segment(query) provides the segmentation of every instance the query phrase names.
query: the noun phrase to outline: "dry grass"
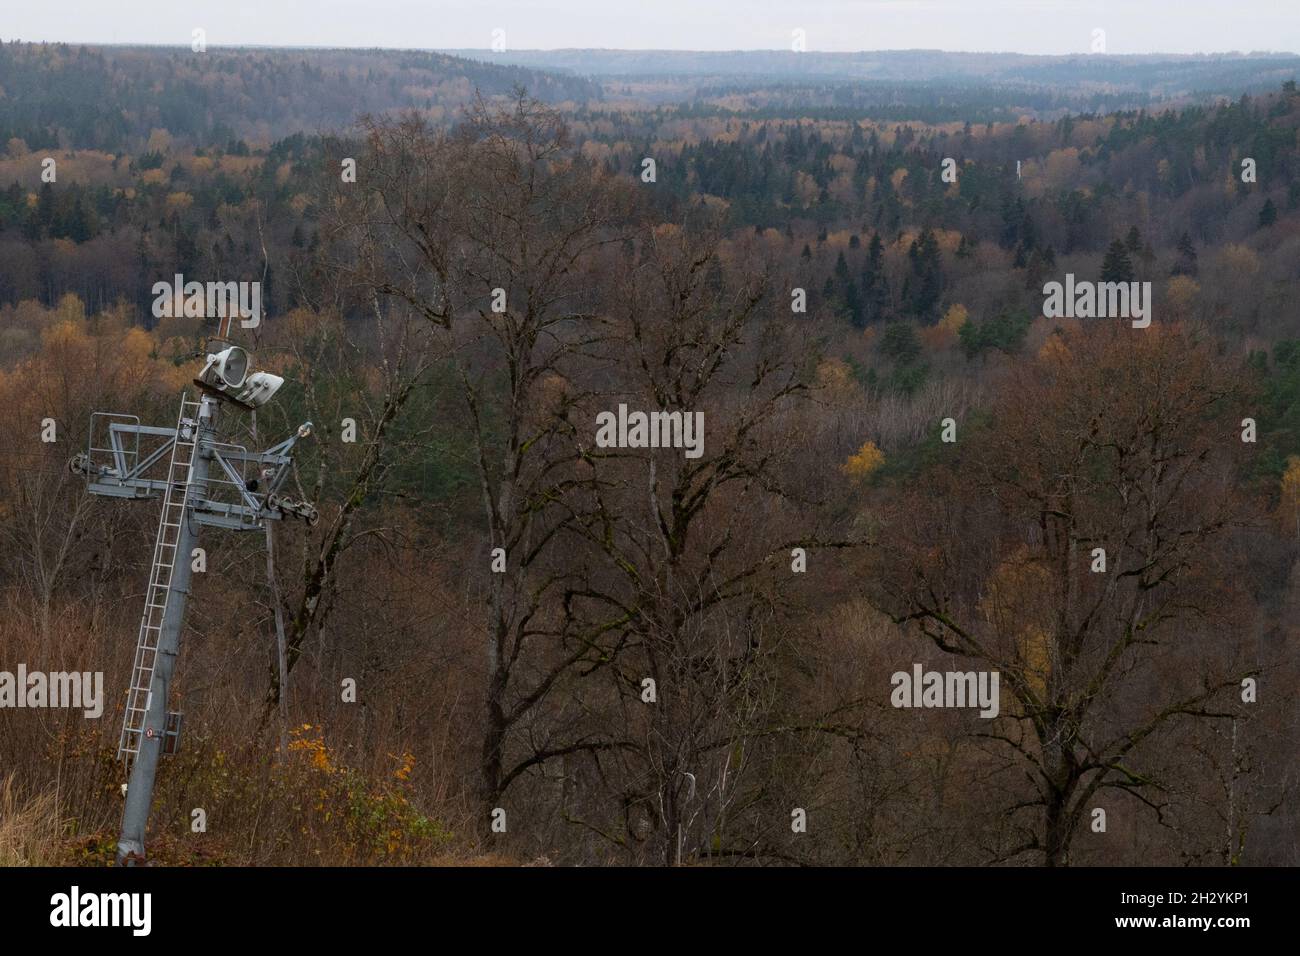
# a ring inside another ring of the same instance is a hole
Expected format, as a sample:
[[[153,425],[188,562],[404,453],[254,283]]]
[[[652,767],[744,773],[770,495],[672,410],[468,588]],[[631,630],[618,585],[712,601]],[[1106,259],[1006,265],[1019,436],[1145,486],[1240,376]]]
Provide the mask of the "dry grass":
[[[53,865],[58,852],[62,827],[59,820],[56,801],[51,793],[43,793],[24,801],[18,792],[12,775],[0,782],[0,867]]]

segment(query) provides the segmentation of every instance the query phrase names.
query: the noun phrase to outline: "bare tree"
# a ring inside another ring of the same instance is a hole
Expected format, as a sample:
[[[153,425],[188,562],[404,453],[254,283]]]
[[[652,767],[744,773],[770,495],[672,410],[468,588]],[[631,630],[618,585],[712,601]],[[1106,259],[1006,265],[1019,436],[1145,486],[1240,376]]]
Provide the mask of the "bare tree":
[[[880,603],[900,622],[915,628],[942,650],[998,671],[1015,704],[984,736],[1012,750],[1032,783],[1031,793],[1010,811],[1024,817],[1022,843],[1004,849],[1005,859],[1034,852],[1049,866],[1068,864],[1073,837],[1103,795],[1121,791],[1163,819],[1166,788],[1142,769],[1143,751],[1182,718],[1231,718],[1240,710],[1240,682],[1254,667],[1211,638],[1240,598],[1220,546],[1240,516],[1235,467],[1242,445],[1237,429],[1245,399],[1221,356],[1189,332],[1153,327],[1147,335],[1108,327],[1066,337],[1039,359],[1017,367],[991,412],[993,426],[967,425],[949,463],[902,503],[882,554]]]
[[[484,536],[477,558],[486,574],[485,647],[485,717],[481,765],[483,807],[491,810],[519,776],[553,758],[598,745],[590,740],[562,740],[533,725],[512,751],[509,738],[529,721],[562,678],[583,662],[599,661],[604,652],[595,643],[564,644],[552,616],[569,573],[549,560],[573,511],[562,504],[582,483],[573,411],[584,395],[582,368],[605,333],[596,308],[601,267],[622,240],[634,208],[629,183],[608,177],[573,148],[560,115],[519,91],[499,110],[480,100],[454,131],[434,131],[417,118],[369,122],[366,171],[375,205],[367,227],[381,252],[371,260],[370,282],[380,295],[413,306],[445,337],[473,440],[473,464],[481,494]]]
[[[622,449],[587,446],[594,477],[576,526],[593,563],[566,595],[566,625],[588,633],[615,633],[621,652],[608,669],[613,697],[606,720],[607,750],[590,755],[616,792],[622,832],[570,813],[638,859],[645,853],[667,865],[707,857],[780,855],[753,816],[767,786],[755,772],[775,737],[833,728],[818,718],[802,721],[782,709],[778,672],[788,650],[799,575],[792,572],[792,550],[840,544],[821,534],[813,508],[783,482],[798,451],[791,412],[807,397],[812,354],[798,345],[769,277],[744,264],[726,272],[717,231],[706,221],[645,233],[622,270],[613,317],[618,331],[607,365],[608,386],[594,410],[632,409],[703,418],[699,448]]]

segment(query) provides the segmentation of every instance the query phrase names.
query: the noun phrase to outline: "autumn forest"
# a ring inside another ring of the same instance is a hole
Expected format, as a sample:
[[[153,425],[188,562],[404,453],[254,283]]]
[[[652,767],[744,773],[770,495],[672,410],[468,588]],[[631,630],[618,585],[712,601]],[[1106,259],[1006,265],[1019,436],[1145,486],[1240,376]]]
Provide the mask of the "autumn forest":
[[[283,490],[317,515],[250,534],[205,528],[168,707],[185,715],[176,755],[162,757],[149,823],[150,857],[176,866],[389,864],[1167,866],[1300,865],[1300,296],[1300,58],[1116,59],[1106,71],[1076,60],[884,53],[875,61],[641,57],[339,50],[121,47],[0,43],[0,670],[103,672],[103,716],[72,709],[0,707],[0,864],[97,865],[113,862],[126,778],[117,749],[161,505],[95,496],[68,462],[95,443],[96,411],[168,427],[222,331],[218,317],[158,307],[158,282],[259,282],[261,316],[224,333],[285,385],[257,410],[222,407],[218,433],[230,446],[266,448],[311,421]],[[1044,286],[1067,280],[1147,288],[1150,321],[1044,313]],[[920,686],[928,673],[996,676],[996,706],[962,705]],[[665,416],[636,440],[631,411]]]

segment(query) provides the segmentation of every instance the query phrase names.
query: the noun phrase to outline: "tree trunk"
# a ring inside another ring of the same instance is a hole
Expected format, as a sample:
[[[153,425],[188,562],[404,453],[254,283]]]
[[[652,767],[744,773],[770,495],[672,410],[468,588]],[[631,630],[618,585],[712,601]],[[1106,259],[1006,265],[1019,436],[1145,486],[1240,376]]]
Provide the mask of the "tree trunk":
[[[1044,864],[1048,867],[1061,867],[1069,865],[1069,850],[1070,836],[1064,794],[1053,794],[1049,800],[1046,815],[1044,854]]]

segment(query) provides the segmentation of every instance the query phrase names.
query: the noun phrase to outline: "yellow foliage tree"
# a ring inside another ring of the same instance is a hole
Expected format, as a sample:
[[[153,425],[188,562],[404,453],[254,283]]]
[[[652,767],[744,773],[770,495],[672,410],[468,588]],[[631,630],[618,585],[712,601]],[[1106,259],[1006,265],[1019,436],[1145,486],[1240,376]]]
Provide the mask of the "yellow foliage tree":
[[[166,153],[170,151],[172,140],[171,134],[165,129],[156,128],[152,130],[146,145],[146,152]]]
[[[953,303],[948,309],[938,324],[942,328],[956,336],[967,322],[969,314],[965,306],[959,303]]]
[[[55,321],[60,322],[70,322],[78,324],[84,322],[86,315],[84,302],[77,294],[69,292],[61,296],[55,308]]]
[[[842,403],[854,397],[858,390],[850,366],[842,360],[831,358],[822,362],[817,369],[817,384],[824,392],[826,400],[834,404]]]
[[[1070,147],[1052,151],[1048,156],[1044,165],[1044,186],[1047,191],[1052,192],[1068,189],[1079,179],[1081,165],[1080,152],[1077,148]]]
[[[1015,664],[1029,690],[1041,699],[1052,671],[1051,607],[1042,598],[1051,591],[1051,573],[1034,557],[1028,548],[1022,546],[1000,563],[988,580],[981,607],[987,619],[998,631],[1012,639],[1015,650]]]
[[[1041,699],[1045,698],[1048,679],[1052,671],[1050,637],[1045,629],[1031,624],[1024,631],[1017,641],[1017,649],[1026,684],[1033,693]]]
[[[1225,246],[1221,254],[1221,260],[1227,272],[1235,276],[1252,276],[1258,272],[1260,267],[1258,255],[1249,247],[1242,244],[1230,244]]]
[[[1046,363],[1065,362],[1071,357],[1071,353],[1062,336],[1053,333],[1044,342],[1037,354],[1038,359]]]
[[[871,441],[867,441],[861,447],[858,452],[848,458],[842,468],[843,472],[851,478],[858,481],[864,480],[884,464],[885,457],[882,451]]]

